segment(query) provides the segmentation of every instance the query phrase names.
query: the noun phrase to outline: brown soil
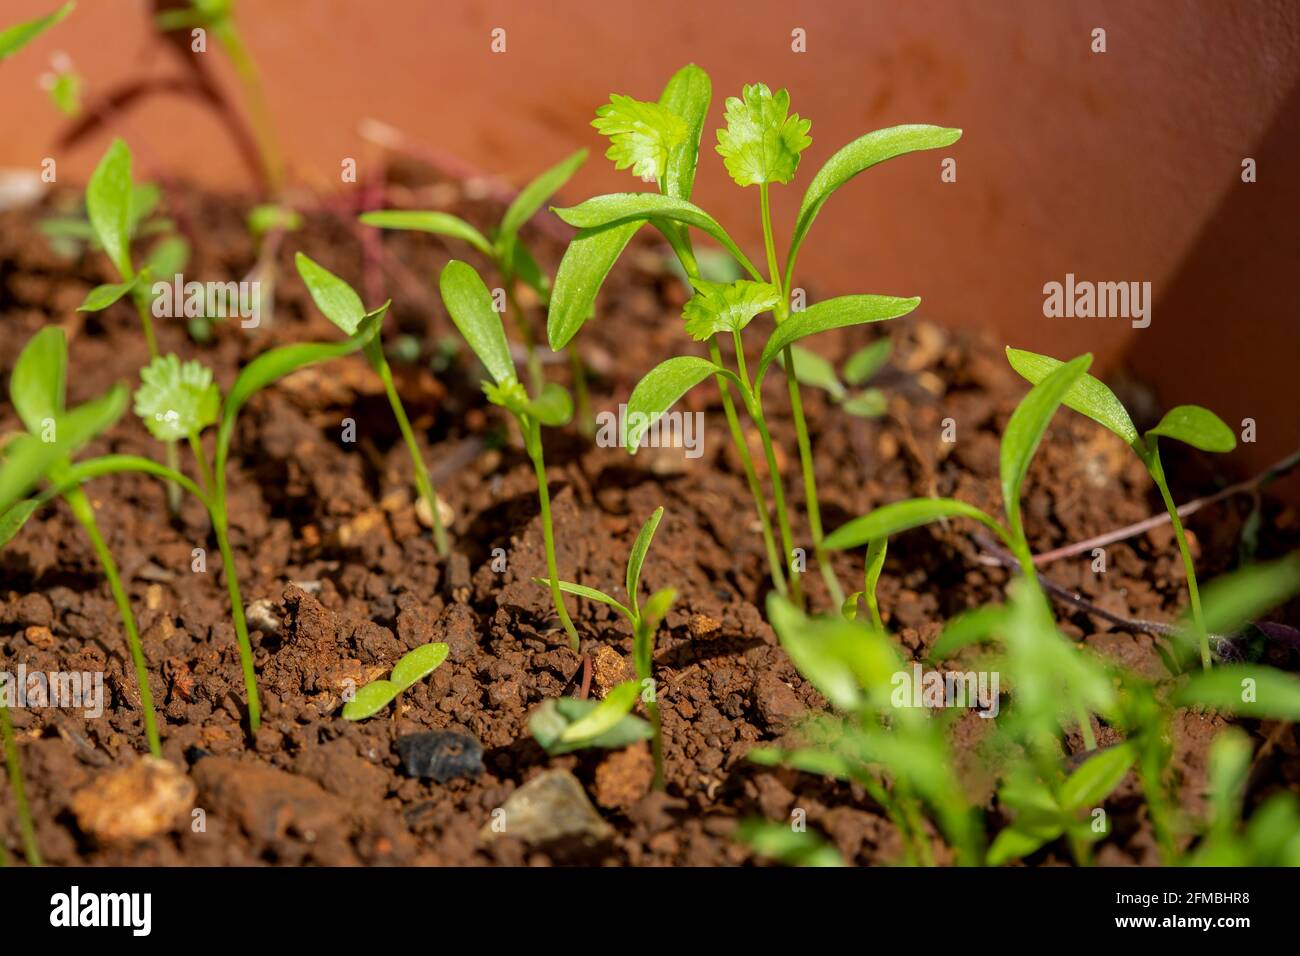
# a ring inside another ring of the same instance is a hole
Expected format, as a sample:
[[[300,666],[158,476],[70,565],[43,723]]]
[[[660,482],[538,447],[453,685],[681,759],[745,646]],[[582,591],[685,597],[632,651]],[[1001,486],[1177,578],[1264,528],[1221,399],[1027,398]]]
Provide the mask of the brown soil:
[[[707,412],[704,457],[688,462],[677,449],[637,455],[592,446],[570,429],[546,435],[561,568],[564,577],[613,588],[639,525],[658,504],[667,510],[642,576],[653,588],[675,586],[680,596],[661,633],[654,662],[661,689],[668,792],[649,792],[648,758],[639,748],[547,758],[526,731],[527,713],[543,699],[570,692],[579,660],[566,646],[545,591],[530,580],[545,571],[532,468],[500,415],[485,404],[464,355],[436,375],[429,370],[438,342],[453,334],[431,277],[451,253],[484,264],[433,237],[385,234],[386,266],[362,273],[363,251],[346,222],[323,212],[285,241],[275,323],[254,333],[220,325],[209,346],[194,346],[179,323],[163,322],[162,349],[202,358],[227,388],[238,367],[274,343],[337,338],[337,332],[310,308],[291,264],[298,247],[369,291],[396,299],[386,339],[401,330],[425,343],[421,363],[397,367],[400,388],[442,495],[455,511],[455,554],[439,561],[427,531],[416,521],[408,460],[378,383],[359,357],[304,371],[255,398],[241,415],[230,470],[230,507],[244,602],[271,602],[264,631],[253,634],[265,724],[255,741],[244,733],[244,694],[223,580],[204,511],[191,501],[171,520],[161,486],[151,478],[116,476],[89,489],[143,631],[167,759],[187,768],[207,827],[199,833],[183,819],[171,831],[141,842],[101,844],[79,829],[73,799],[145,750],[135,681],[108,589],[81,531],[61,503],[44,511],[0,554],[0,668],[106,672],[106,716],[87,721],[79,710],[13,710],[33,812],[46,860],[56,864],[738,864],[751,857],[730,838],[737,818],[758,814],[784,820],[796,806],[855,863],[891,863],[901,856],[901,840],[882,812],[859,789],[784,770],[761,769],[744,760],[755,744],[777,740],[805,708],[823,703],[795,671],[759,611],[766,586],[761,542],[715,392],[700,388],[686,401]],[[847,416],[806,390],[827,528],[882,503],[913,495],[949,494],[996,511],[998,436],[1023,388],[998,347],[903,319],[889,328],[895,358],[881,383],[892,400],[889,415],[873,422]],[[36,212],[0,214],[0,368],[8,369],[31,334],[56,322],[69,331],[74,402],[122,380],[132,383],[147,358],[143,339],[127,304],[88,317],[73,311],[92,284],[109,279],[99,255],[65,263],[35,233]],[[1042,551],[1146,517],[1159,507],[1140,463],[1115,438],[1072,413],[1057,416],[1029,477],[1025,520],[1034,546]],[[676,317],[683,296],[659,249],[637,243],[613,270],[599,317],[578,339],[597,373],[593,401],[598,410],[624,401],[636,379],[662,357],[695,351]],[[1006,575],[980,564],[965,528],[915,531],[893,543],[879,591],[883,608],[906,653],[920,654],[948,617],[1000,596]],[[1094,575],[1084,559],[1054,564],[1050,574],[1101,606],[1138,619],[1171,620],[1185,589],[1177,553],[1167,530],[1109,548],[1106,575]],[[484,843],[479,831],[517,787],[550,766],[570,769],[598,804],[613,836],[582,846],[530,847],[508,836]],[[189,274],[238,279],[253,263],[240,200],[182,192],[179,221],[203,225]],[[360,724],[339,717],[342,687],[382,675],[405,650],[435,640],[450,644],[450,659],[388,711]],[[484,773],[439,784],[404,776],[394,741],[400,734],[443,728],[471,733],[484,747]],[[1164,673],[1155,638],[1062,610],[1065,632],[1153,677]],[[1212,508],[1191,522],[1204,578],[1232,565],[1248,502]],[[1147,819],[1131,786],[1115,795],[1116,834],[1100,851],[1107,864],[1155,862]],[[1207,744],[1220,718],[1182,714],[1174,741],[1185,806],[1199,805]],[[1294,726],[1249,725],[1273,743],[1259,761],[1256,794],[1300,786]],[[625,625],[603,606],[570,602],[585,651],[610,648],[627,660],[632,648]],[[979,747],[980,720],[960,720],[956,745],[972,790],[998,820]],[[1213,489],[1222,465],[1198,457],[1176,458],[1169,465],[1179,500]],[[1261,552],[1275,555],[1300,541],[1300,520],[1293,508],[1266,503]],[[157,446],[130,415],[88,451],[157,455]],[[789,489],[799,486],[794,439],[781,389],[769,385],[774,428]],[[440,183],[432,197],[486,226],[500,211]],[[816,348],[839,360],[879,331],[848,330],[818,339]],[[13,856],[20,848],[9,789],[0,790],[1,836]],[[530,234],[545,266],[554,267],[562,246],[546,235]],[[431,192],[418,182],[396,189],[394,202],[428,204]],[[620,662],[602,649],[599,685],[619,678]],[[837,556],[843,580],[862,574],[860,554]],[[209,550],[207,573],[192,573],[192,548]],[[340,441],[343,418],[355,418],[358,442]],[[940,441],[941,421],[955,420],[958,440]],[[815,603],[826,605],[816,574],[806,577]],[[495,549],[504,549],[506,571],[492,570]],[[1053,847],[1031,862],[1064,861]],[[18,427],[5,405],[0,432]],[[1296,667],[1274,648],[1271,663]]]

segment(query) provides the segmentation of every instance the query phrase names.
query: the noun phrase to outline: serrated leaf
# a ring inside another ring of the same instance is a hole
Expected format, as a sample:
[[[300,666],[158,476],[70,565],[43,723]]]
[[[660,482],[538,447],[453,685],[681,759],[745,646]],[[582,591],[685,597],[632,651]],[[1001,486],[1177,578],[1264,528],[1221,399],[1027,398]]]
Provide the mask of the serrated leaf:
[[[780,302],[780,295],[776,288],[768,283],[748,280],[738,280],[732,283],[716,283],[703,280],[691,280],[696,292],[683,308],[686,330],[696,341],[706,341],[719,332],[740,332],[755,316],[772,309]]]
[[[402,656],[392,669],[389,680],[400,691],[408,688],[428,675],[445,661],[449,653],[449,645],[441,642],[433,642],[416,648]]]
[[[633,174],[648,182],[656,182],[666,175],[670,155],[687,140],[690,131],[687,122],[663,104],[640,101],[622,94],[612,94],[609,103],[598,108],[591,125],[600,133],[610,139],[611,144],[605,154],[619,171],[631,167]]]
[[[871,388],[858,393],[850,397],[842,403],[841,407],[846,413],[863,418],[876,418],[884,415],[889,407],[885,394],[879,389]]]
[[[736,838],[749,846],[759,855],[775,859],[786,865],[802,867],[843,867],[845,863],[837,850],[818,835],[810,831],[795,831],[789,824],[750,819],[741,822],[736,829]]]
[[[67,348],[65,332],[56,326],[47,326],[36,333],[22,350],[12,370],[9,389],[11,401],[20,419],[30,433],[39,434],[46,419],[56,420],[64,411],[66,386]]]
[[[574,408],[571,395],[564,387],[556,383],[549,382],[544,385],[539,396],[528,401],[524,406],[526,413],[546,427],[560,427],[566,424],[572,419]]]
[[[547,320],[547,336],[551,348],[557,351],[566,347],[594,310],[595,298],[614,263],[645,220],[634,220],[608,226],[581,230],[570,242],[561,260],[550,295]]]
[[[1052,418],[1065,397],[1087,370],[1092,360],[1091,354],[1084,354],[1052,371],[1033,387],[1012,413],[1001,442],[1000,459],[1001,488],[1008,519],[1013,527],[1018,527],[1021,488],[1031,461]]]
[[[16,53],[44,32],[67,16],[75,7],[75,2],[67,2],[49,15],[22,22],[6,28],[0,32],[0,62]]]
[[[1174,696],[1176,706],[1198,706],[1207,707],[1245,717],[1300,722],[1300,680],[1293,675],[1268,667],[1244,664],[1217,666],[1211,670],[1194,673]]]
[[[718,371],[718,367],[708,360],[692,356],[678,356],[662,362],[643,377],[634,389],[627,402],[627,422],[625,446],[630,454],[635,454],[644,435],[657,420],[691,389]]]
[[[194,359],[183,363],[174,353],[154,358],[140,373],[141,385],[134,395],[134,410],[154,437],[163,441],[179,440],[200,432],[217,421],[220,410],[220,392],[213,380],[213,372]]]
[[[952,144],[960,138],[962,130],[926,125],[903,125],[875,131],[858,138],[837,151],[815,175],[803,197],[790,244],[789,260],[791,270],[794,259],[814,220],[832,193],[858,174],[885,160],[914,151],[938,148]]]
[[[130,254],[132,187],[131,172],[132,158],[129,148],[120,138],[114,140],[92,174],[86,189],[86,203],[88,216],[100,244],[124,281],[135,277]]]
[[[570,724],[561,734],[559,739],[562,744],[578,744],[596,739],[609,731],[632,710],[640,696],[640,682],[633,680],[622,683],[611,689],[600,703],[587,714]]]
[[[692,194],[703,128],[711,100],[712,87],[710,78],[706,72],[694,64],[689,64],[676,72],[666,85],[658,102],[683,119],[687,127],[687,134],[681,143],[670,152],[664,184],[666,193],[676,198],[689,200]]]
[[[19,501],[0,515],[0,549],[15,537],[29,518],[38,510],[43,502],[38,498],[30,498]]]
[[[742,186],[774,183],[789,183],[797,170],[801,153],[811,142],[808,132],[811,122],[789,112],[790,97],[787,89],[780,89],[774,95],[764,83],[745,85],[740,98],[728,97],[725,106],[726,128],[717,130],[717,151],[723,158],[726,169],[736,183]]]
[[[1234,634],[1275,608],[1283,604],[1300,590],[1300,555],[1293,554],[1277,561],[1252,565],[1216,578],[1204,587],[1202,598],[1203,611],[1207,632],[1214,634]]]
[[[737,259],[751,276],[760,278],[756,269],[727,233],[710,215],[690,202],[655,193],[616,193],[594,197],[574,207],[558,208],[554,210],[564,222],[581,229],[592,229],[617,223],[641,220],[669,220],[699,229],[719,242]]]
[[[581,149],[546,170],[524,187],[511,203],[502,219],[498,236],[498,242],[502,250],[510,249],[519,230],[555,192],[559,190],[585,161],[587,154],[586,149]]]
[[[1146,432],[1148,437],[1154,435],[1171,438],[1207,452],[1226,453],[1236,448],[1236,438],[1233,432],[1217,415],[1205,408],[1194,405],[1181,405],[1170,409],[1156,426]]]
[[[345,703],[342,713],[344,719],[355,721],[366,719],[377,713],[394,700],[400,690],[392,681],[382,680],[373,681],[356,690],[354,699]]]
[[[497,384],[502,385],[518,380],[500,315],[494,310],[491,294],[474,268],[463,262],[453,259],[444,267],[439,280],[441,295],[445,306],[462,336]]]
[[[1084,761],[1063,783],[1060,792],[1060,801],[1067,813],[1100,805],[1121,782],[1137,759],[1137,750],[1132,744],[1122,743],[1097,752]]]
[[[915,309],[921,301],[919,297],[904,298],[878,295],[851,295],[833,298],[813,305],[802,311],[794,313],[774,329],[763,350],[756,374],[756,380],[761,380],[768,367],[786,347],[805,337],[827,330],[893,319],[907,314]]]
[[[626,568],[625,583],[629,604],[635,614],[639,608],[638,600],[640,573],[655,533],[664,513],[664,509],[661,505],[652,514],[640,529],[631,549]]]
[[[845,550],[864,545],[875,539],[887,538],[898,533],[943,519],[961,517],[973,519],[989,527],[996,524],[989,516],[976,507],[954,499],[935,498],[931,499],[913,499],[891,503],[846,523],[825,538],[824,545],[832,550]]]
[[[363,213],[358,220],[364,224],[380,228],[426,232],[467,241],[479,251],[490,257],[494,256],[492,245],[480,231],[464,220],[450,214],[436,211],[385,210]]]
[[[82,312],[96,312],[104,310],[118,301],[130,292],[136,286],[138,279],[132,279],[123,283],[111,284],[102,284],[92,288],[76,311]]]
[[[843,401],[848,392],[835,371],[833,364],[819,354],[799,346],[792,346],[790,350],[793,360],[794,376],[800,384],[821,389],[829,393],[836,402]],[[778,357],[777,361],[788,376],[790,371],[786,366],[784,351]]]
[[[1084,374],[1066,394],[1063,404],[1099,423],[1131,445],[1138,441],[1139,435],[1127,411],[1119,400],[1105,384],[1089,374]],[[1016,372],[1035,385],[1064,363],[1050,357],[1008,347],[1006,351],[1008,362]]]
[[[888,361],[892,350],[892,342],[886,338],[882,338],[856,352],[846,361],[843,370],[844,379],[850,385],[859,386],[864,384],[878,373]]]
[[[347,335],[353,335],[366,315],[367,311],[360,296],[349,284],[299,251],[294,257],[297,270],[317,307],[332,323]]]

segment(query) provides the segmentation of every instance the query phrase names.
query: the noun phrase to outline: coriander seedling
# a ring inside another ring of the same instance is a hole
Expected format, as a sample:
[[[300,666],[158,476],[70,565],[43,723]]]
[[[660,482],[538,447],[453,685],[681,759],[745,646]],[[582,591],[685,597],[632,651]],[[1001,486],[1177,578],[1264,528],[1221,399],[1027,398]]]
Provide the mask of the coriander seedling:
[[[1181,520],[1171,494],[1160,457],[1158,439],[1164,437],[1183,442],[1203,451],[1225,453],[1235,449],[1236,440],[1230,428],[1212,412],[1196,405],[1181,405],[1170,410],[1155,427],[1140,435],[1123,405],[1106,385],[1091,375],[1084,375],[1066,395],[1062,403],[1097,422],[1124,440],[1140,459],[1157,487],[1170,518],[1186,575],[1192,619],[1200,649],[1202,668],[1211,667],[1209,636],[1202,609],[1194,563]],[[1015,370],[1032,383],[1038,383],[1062,364],[1057,359],[1007,347],[1008,361]]]
[[[400,694],[430,674],[445,661],[449,652],[449,644],[434,641],[406,653],[394,666],[388,679],[375,680],[358,689],[353,699],[344,704],[342,715],[346,720],[357,721],[371,717],[390,703],[400,698]],[[399,712],[395,708],[394,718]]]
[[[664,782],[661,721],[652,674],[654,635],[676,596],[676,591],[670,588],[655,591],[642,607],[639,601],[640,572],[654,535],[663,515],[662,505],[652,515],[641,528],[630,552],[625,575],[627,606],[601,590],[565,581],[559,581],[560,591],[603,603],[622,614],[631,623],[634,639],[634,663],[637,680],[650,692],[646,702],[653,732],[653,753],[655,768],[655,787],[662,789]],[[549,583],[541,579],[533,579],[543,585]]]
[[[417,487],[431,514],[435,544],[439,555],[446,557],[450,550],[446,531],[441,517],[438,497],[394,382],[390,367],[383,349],[382,336],[377,334],[365,344],[363,351],[369,363],[381,380],[392,411],[411,459]],[[295,259],[299,274],[320,311],[345,334],[352,335],[369,316],[359,295],[343,280],[299,252]],[[378,312],[386,312],[387,302]]]
[[[553,756],[589,748],[619,749],[652,736],[653,730],[647,722],[630,713],[641,694],[640,681],[628,681],[613,687],[602,701],[566,697],[545,700],[529,717],[529,728],[532,735],[548,754]]]
[[[789,93],[754,83],[726,102],[726,127],[717,131],[717,150],[734,182],[743,187],[757,184],[768,275],[757,270],[717,221],[689,200],[698,158],[699,139],[712,91],[707,74],[692,65],[678,72],[656,104],[616,95],[599,111],[595,126],[612,140],[608,155],[617,165],[658,184],[659,192],[611,194],[556,213],[580,230],[559,267],[548,317],[548,333],[553,349],[566,346],[585,321],[604,278],[635,232],[647,221],[659,228],[681,260],[696,295],[687,311],[695,313],[693,337],[711,341],[708,365],[670,359],[644,377],[634,396],[643,400],[636,412],[656,420],[690,388],[711,376],[723,378],[720,339],[729,333],[736,348],[737,373],[721,385],[725,409],[730,402],[725,384],[736,384],[763,441],[791,596],[800,603],[801,591],[790,525],[760,398],[763,374],[780,355],[790,369],[795,342],[818,331],[898,317],[912,310],[920,300],[877,296],[844,296],[791,315],[790,304],[797,253],[821,207],[837,188],[870,166],[903,153],[949,145],[960,137],[960,130],[926,126],[895,127],[865,135],[837,152],[814,177],[803,200],[781,271],[775,248],[769,198],[771,184],[789,184],[809,143],[809,122],[789,112]],[[795,374],[788,376],[788,389],[797,432],[809,524],[819,567],[831,598],[839,605],[844,596],[825,552],[810,442]],[[699,230],[723,245],[750,278],[727,285],[702,281],[688,230]],[[760,313],[772,311],[775,325],[752,382],[745,369],[739,331]],[[785,593],[766,509],[750,461],[745,468],[763,527],[774,587]],[[733,441],[741,450],[745,440],[728,408]]]
[[[484,393],[491,403],[505,409],[516,419],[524,439],[525,448],[533,464],[537,483],[549,583],[554,607],[574,651],[580,651],[580,640],[562,599],[541,434],[541,426],[558,427],[567,423],[573,415],[572,400],[564,387],[549,382],[532,397],[518,379],[500,315],[493,308],[491,294],[474,268],[458,260],[451,260],[439,276],[441,297],[455,325],[492,380],[483,382]]]

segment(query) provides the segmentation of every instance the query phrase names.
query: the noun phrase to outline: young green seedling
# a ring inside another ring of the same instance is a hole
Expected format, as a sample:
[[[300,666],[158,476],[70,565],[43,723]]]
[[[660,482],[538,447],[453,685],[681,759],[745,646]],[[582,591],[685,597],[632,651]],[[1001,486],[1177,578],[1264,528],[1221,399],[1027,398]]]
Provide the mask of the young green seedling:
[[[368,361],[383,383],[386,395],[411,459],[418,490],[430,512],[437,552],[445,557],[450,551],[446,530],[441,517],[438,497],[394,382],[391,370],[383,349],[382,336],[376,335],[365,344],[363,351]],[[368,315],[360,296],[345,282],[299,251],[295,259],[298,271],[320,311],[345,334],[352,335]],[[379,311],[387,311],[387,302]]]
[[[600,701],[564,697],[546,700],[529,716],[529,728],[532,735],[548,754],[553,756],[589,748],[620,749],[638,741],[650,738],[653,734],[652,725],[630,713],[641,695],[640,681],[633,680],[617,685]]]
[[[664,782],[661,721],[652,673],[654,635],[676,596],[675,590],[670,588],[654,592],[643,607],[639,601],[639,585],[641,569],[664,510],[661,505],[641,528],[629,555],[625,579],[627,601],[626,605],[603,591],[566,581],[558,582],[561,591],[608,605],[624,616],[631,623],[634,639],[634,664],[637,680],[642,686],[653,732],[653,751],[656,787],[662,789]],[[548,584],[542,579],[534,578],[539,584]]]
[[[75,2],[67,2],[50,14],[31,20],[22,22],[0,30],[0,63],[15,54],[41,34],[65,18],[75,7]]]
[[[605,195],[556,213],[580,230],[559,267],[548,317],[548,333],[553,349],[566,345],[581,327],[610,268],[640,226],[649,221],[661,230],[679,257],[694,289],[694,338],[710,341],[710,361],[669,359],[641,380],[638,413],[656,419],[693,386],[724,371],[718,338],[731,332],[739,374],[729,378],[738,387],[763,441],[792,597],[801,599],[797,560],[768,431],[758,399],[765,370],[780,356],[793,367],[791,348],[799,340],[818,331],[898,317],[914,309],[919,300],[877,296],[845,296],[791,315],[790,304],[797,253],[819,211],[834,190],[870,166],[903,153],[951,145],[961,131],[929,126],[895,127],[862,136],[836,153],[812,180],[798,214],[782,272],[777,260],[769,202],[769,186],[791,182],[807,145],[809,122],[789,113],[789,94],[756,83],[726,102],[726,128],[718,130],[718,151],[734,181],[741,186],[757,185],[768,270],[765,278],[712,216],[689,201],[698,157],[699,139],[712,91],[707,75],[693,65],[677,73],[657,104],[614,95],[593,124],[613,142],[607,154],[616,164],[658,184],[660,192]],[[811,449],[796,376],[787,380],[799,446],[809,524],[820,569],[831,597],[839,604],[844,596],[825,553]],[[701,282],[688,230],[697,229],[720,243],[751,278],[727,285]],[[746,372],[739,331],[765,310],[773,312],[776,329],[769,338],[752,382]],[[764,532],[775,587],[784,593],[767,516],[750,463],[745,466]],[[745,445],[724,387],[723,399],[738,450]]]
[[[740,822],[737,826],[735,836],[737,840],[748,845],[756,854],[774,859],[787,866],[806,867],[843,867],[845,863],[838,850],[819,835],[810,831],[797,831],[788,824],[752,818]]]
[[[8,707],[3,698],[12,691],[5,684],[8,675],[0,674],[0,745],[3,749],[9,782],[13,795],[25,857],[30,866],[42,866],[42,860],[29,807],[26,798],[24,781],[11,718]],[[0,841],[0,867],[8,867],[8,854]]]
[[[820,389],[828,393],[833,402],[848,414],[864,418],[878,418],[886,412],[887,404],[884,394],[879,388],[871,387],[850,393],[850,387],[862,387],[887,363],[891,350],[889,339],[881,339],[855,353],[844,363],[842,380],[831,362],[818,354],[799,346],[791,346],[789,351],[793,359],[796,380],[802,385]],[[777,359],[788,377],[789,371],[784,351]]]
[[[50,442],[56,437],[60,424],[69,414],[66,408],[67,347],[63,329],[47,326],[36,334],[24,348],[13,369],[10,384],[11,402],[28,432],[27,438],[32,441]],[[135,619],[115,562],[100,531],[90,500],[79,485],[73,484],[61,494],[89,538],[107,580],[121,619],[136,674],[146,737],[151,754],[161,758],[161,749],[147,667]],[[0,518],[0,548],[8,541],[41,503],[38,498],[21,501]],[[48,464],[44,476],[56,487],[66,485],[71,464],[69,456]],[[125,410],[126,392],[119,388],[105,397],[104,412],[115,412],[114,419]],[[99,421],[110,425],[107,414]]]
[[[390,703],[400,698],[400,694],[430,674],[446,660],[450,646],[439,641],[416,648],[402,657],[393,668],[388,679],[375,680],[357,689],[353,699],[344,704],[342,715],[346,720],[358,721],[371,717]]]
[[[505,409],[516,419],[524,439],[525,448],[534,466],[537,485],[549,583],[554,607],[574,651],[580,651],[580,640],[565,606],[561,593],[541,434],[542,426],[559,427],[569,422],[573,413],[572,401],[567,391],[556,383],[548,383],[532,398],[518,378],[500,315],[494,310],[491,294],[476,271],[466,263],[453,259],[444,268],[439,279],[441,298],[459,332],[492,379],[483,383],[484,393],[491,403]]]
[[[490,238],[461,218],[448,213],[432,211],[381,210],[364,213],[359,218],[362,223],[381,228],[420,231],[464,241],[491,260],[503,284],[508,308],[525,350],[529,388],[539,394],[545,383],[532,329],[518,300],[518,286],[521,281],[535,292],[544,306],[549,302],[551,283],[518,235],[521,228],[572,176],[585,161],[588,152],[583,148],[537,176],[515,198]],[[574,383],[578,396],[580,417],[584,425],[592,418],[585,407],[585,371],[576,351],[569,352],[574,369]]]
[[[1124,440],[1141,460],[1159,490],[1170,518],[1186,574],[1192,620],[1199,643],[1202,668],[1209,668],[1211,664],[1209,633],[1205,625],[1194,564],[1183,526],[1169,488],[1159,453],[1158,438],[1163,437],[1183,442],[1204,451],[1226,453],[1235,449],[1236,440],[1231,429],[1209,410],[1193,405],[1182,405],[1171,409],[1155,427],[1140,435],[1123,405],[1110,389],[1094,376],[1083,375],[1065,396],[1063,403],[1097,422]],[[1057,359],[1007,347],[1008,361],[1014,369],[1032,383],[1038,383],[1062,364]]]

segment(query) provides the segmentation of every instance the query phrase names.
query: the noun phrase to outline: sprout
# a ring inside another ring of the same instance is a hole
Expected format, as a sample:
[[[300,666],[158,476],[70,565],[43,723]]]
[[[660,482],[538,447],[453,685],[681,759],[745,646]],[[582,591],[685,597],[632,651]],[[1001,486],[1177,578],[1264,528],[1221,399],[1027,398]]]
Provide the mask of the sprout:
[[[369,718],[391,702],[399,698],[401,693],[427,676],[446,660],[450,648],[446,643],[434,642],[419,647],[405,654],[393,668],[388,679],[375,680],[358,689],[354,698],[345,704],[342,714],[345,719],[355,721]]]

